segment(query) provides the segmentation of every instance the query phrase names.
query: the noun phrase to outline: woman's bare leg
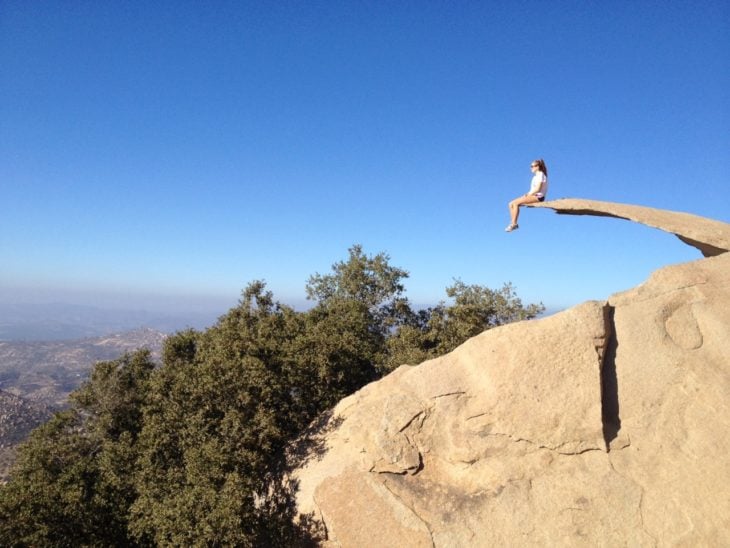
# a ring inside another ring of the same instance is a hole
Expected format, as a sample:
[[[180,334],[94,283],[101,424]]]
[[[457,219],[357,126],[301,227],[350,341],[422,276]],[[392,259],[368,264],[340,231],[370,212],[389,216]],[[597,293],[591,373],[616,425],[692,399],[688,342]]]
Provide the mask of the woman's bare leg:
[[[511,218],[511,225],[517,225],[518,220],[519,216],[519,210],[520,206],[527,204],[539,202],[539,200],[536,196],[532,195],[523,195],[513,200],[509,203],[509,207]]]

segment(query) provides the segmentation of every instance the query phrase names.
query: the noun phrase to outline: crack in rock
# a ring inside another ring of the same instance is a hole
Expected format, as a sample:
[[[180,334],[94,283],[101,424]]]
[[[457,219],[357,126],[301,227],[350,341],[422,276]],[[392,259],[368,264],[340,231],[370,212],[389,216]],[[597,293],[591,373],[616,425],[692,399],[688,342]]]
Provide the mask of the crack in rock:
[[[431,526],[428,521],[421,516],[416,511],[412,506],[408,504],[394,491],[388,486],[387,481],[383,481],[382,485],[397,501],[411,512],[424,526],[428,532],[430,536],[432,547],[435,548],[436,544],[434,538],[434,533]]]
[[[573,450],[563,450],[564,447],[570,445],[578,445],[578,447],[586,442],[582,440],[577,440],[567,441],[554,446],[545,445],[525,438],[516,437],[510,434],[497,432],[489,432],[485,436],[505,437],[516,443],[524,442],[533,446],[539,449],[543,449],[555,452],[562,455],[578,455],[592,451],[604,451],[599,447],[589,447],[577,448]]]
[[[458,400],[458,398],[463,395],[466,394],[466,391],[453,391],[455,392],[451,392],[437,395],[434,396],[433,395],[431,399],[435,399],[452,396],[456,396]]]
[[[423,417],[419,424],[417,425],[420,430],[428,414],[424,411],[419,411],[409,420],[406,423],[403,427],[399,429],[399,432],[403,432],[410,427],[413,422],[420,417]]]
[[[388,398],[381,423],[381,429],[377,432],[375,442],[378,449],[376,458],[370,467],[370,472],[401,474],[405,473],[416,474],[423,468],[423,459],[413,435],[409,436],[407,432],[412,431],[417,435],[428,415],[428,410],[424,408],[419,400],[406,394],[397,394]]]
[[[626,481],[634,485],[639,491],[639,501],[637,507],[638,516],[641,528],[654,542],[656,546],[658,541],[645,526],[644,519],[644,504],[645,490],[643,486],[633,479],[619,472],[615,467],[609,455],[608,463],[612,471],[617,475]]]
[[[329,540],[329,529],[326,522],[326,519],[315,497],[313,497],[312,502],[315,510],[314,514],[315,514],[318,525],[321,530],[324,540]]]

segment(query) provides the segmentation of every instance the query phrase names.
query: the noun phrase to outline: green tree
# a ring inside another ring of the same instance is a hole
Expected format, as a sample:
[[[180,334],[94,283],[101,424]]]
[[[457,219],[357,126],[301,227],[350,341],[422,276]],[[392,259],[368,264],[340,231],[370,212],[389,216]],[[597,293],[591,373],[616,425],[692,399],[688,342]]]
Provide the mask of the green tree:
[[[407,271],[389,264],[390,257],[383,252],[373,256],[367,256],[363,251],[361,245],[354,245],[348,251],[350,256],[346,262],[342,261],[332,264],[332,273],[324,275],[318,273],[310,277],[306,287],[308,298],[316,301],[321,305],[344,301],[352,301],[360,303],[370,311],[373,322],[372,329],[386,335],[392,326],[401,323],[410,311],[407,300],[402,297],[404,290],[403,280],[409,276]]]
[[[133,481],[136,458],[136,440],[142,427],[140,408],[146,397],[149,378],[154,366],[148,350],[141,350],[114,361],[97,363],[88,382],[72,395],[72,406],[32,433],[28,441],[21,447],[8,484],[0,489],[0,545],[12,546],[131,545],[127,533],[127,510],[136,496]]]
[[[543,303],[524,305],[511,284],[506,282],[500,289],[495,290],[479,285],[468,285],[457,279],[454,284],[446,289],[446,295],[454,301],[449,306],[442,302],[437,306],[412,315],[410,321],[399,329],[395,335],[388,340],[388,358],[386,368],[390,370],[404,363],[413,364],[448,353],[472,337],[488,329],[518,321],[532,319],[544,311]]]
[[[390,264],[390,257],[382,252],[374,256],[367,256],[360,245],[354,245],[349,250],[348,260],[334,263],[330,274],[316,274],[310,277],[306,288],[308,297],[318,303],[308,314],[307,337],[304,353],[310,357],[323,384],[324,398],[329,405],[380,376],[387,357],[386,342],[396,327],[407,323],[413,314],[407,299],[403,297],[404,289],[403,280],[408,277],[408,272]]]
[[[299,371],[307,377],[297,386],[303,389],[306,398],[310,400],[318,411],[331,407],[341,399],[378,377],[378,363],[383,358],[384,338],[369,308],[359,301],[333,298],[309,311],[305,316],[305,329],[296,340]]]
[[[414,312],[403,294],[406,271],[391,265],[388,255],[367,256],[358,244],[350,248],[348,260],[333,264],[330,274],[314,274],[307,283],[307,295],[317,303],[307,313],[277,303],[262,281],[251,282],[243,292],[240,302],[206,331],[181,331],[165,340],[161,365],[156,368],[146,350],[96,365],[88,382],[73,395],[71,408],[34,432],[21,452],[8,485],[0,489],[0,545],[73,545],[298,546],[313,540],[308,532],[294,525],[293,489],[286,479],[285,452],[315,418],[343,398],[401,363],[415,364],[444,353],[482,331],[512,321],[533,318],[543,310],[542,304],[524,306],[509,284],[496,291],[458,281],[446,291],[452,303]]]
[[[275,302],[262,282],[254,282],[247,287],[238,306],[220,319],[216,325],[201,334],[181,333],[169,339],[165,347],[165,362],[153,379],[153,394],[144,410],[144,427],[140,440],[142,448],[137,484],[140,495],[131,508],[131,532],[139,542],[193,546],[222,545],[250,546],[262,544],[262,539],[282,539],[291,537],[291,514],[270,515],[268,502],[281,491],[280,472],[285,444],[302,430],[311,417],[307,402],[291,383],[297,366],[292,353],[294,340],[303,327],[300,314]]]

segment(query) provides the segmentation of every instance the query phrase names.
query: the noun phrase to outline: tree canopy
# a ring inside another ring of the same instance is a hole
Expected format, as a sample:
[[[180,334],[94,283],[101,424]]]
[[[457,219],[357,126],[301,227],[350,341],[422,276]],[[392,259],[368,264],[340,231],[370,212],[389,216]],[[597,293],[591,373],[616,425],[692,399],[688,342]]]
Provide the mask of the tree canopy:
[[[285,450],[312,421],[347,395],[403,364],[415,364],[447,352],[478,333],[510,322],[534,318],[544,309],[540,303],[524,306],[509,283],[497,290],[456,281],[445,291],[450,302],[415,311],[404,295],[405,270],[392,266],[388,254],[369,256],[356,244],[345,261],[334,263],[330,273],[312,275],[305,288],[315,305],[303,313],[276,301],[263,281],[254,281],[245,288],[238,304],[205,331],[185,330],[168,337],[159,364],[155,364],[146,349],[95,366],[88,381],[71,398],[70,408],[35,430],[20,451],[8,484],[0,488],[0,544],[11,546],[36,545],[103,545],[126,546],[169,545],[214,546],[308,545],[317,537],[306,518],[296,524],[291,485],[287,484]]]

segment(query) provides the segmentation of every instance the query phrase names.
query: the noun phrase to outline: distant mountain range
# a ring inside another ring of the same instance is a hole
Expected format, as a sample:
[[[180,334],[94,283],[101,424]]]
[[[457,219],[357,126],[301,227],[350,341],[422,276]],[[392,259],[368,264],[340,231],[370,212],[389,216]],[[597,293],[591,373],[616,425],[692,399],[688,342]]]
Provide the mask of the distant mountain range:
[[[32,430],[49,419],[54,411],[45,405],[33,403],[13,394],[0,390],[0,484],[7,478],[7,473],[15,457],[17,445],[25,439]]]
[[[154,356],[159,356],[163,342],[167,335],[160,331],[148,328],[135,330],[106,336],[74,340],[52,341],[8,341],[0,342],[0,389],[31,401],[54,407],[61,407],[65,405],[69,393],[77,388],[87,377],[93,365],[99,361],[113,360],[130,351],[145,347],[150,349]]]
[[[78,339],[102,336],[107,334],[133,330],[143,326],[167,333],[171,333],[188,327],[202,329],[213,324],[218,317],[213,313],[194,312],[186,314],[167,314],[142,310],[130,310],[108,309],[91,306],[61,303],[37,304],[0,302],[0,341],[44,341]]]

